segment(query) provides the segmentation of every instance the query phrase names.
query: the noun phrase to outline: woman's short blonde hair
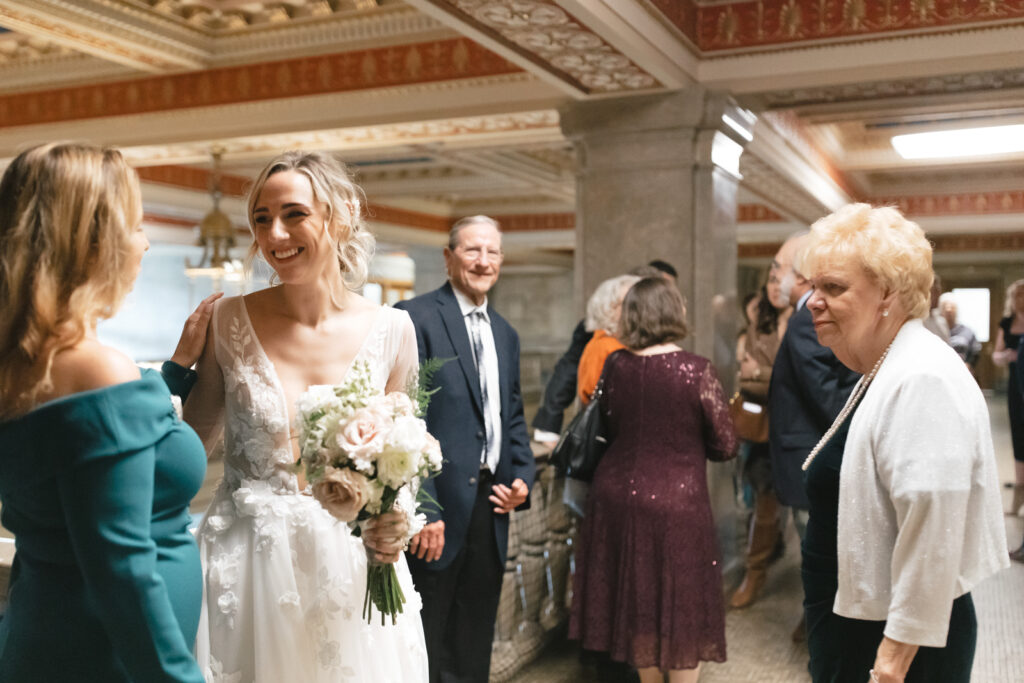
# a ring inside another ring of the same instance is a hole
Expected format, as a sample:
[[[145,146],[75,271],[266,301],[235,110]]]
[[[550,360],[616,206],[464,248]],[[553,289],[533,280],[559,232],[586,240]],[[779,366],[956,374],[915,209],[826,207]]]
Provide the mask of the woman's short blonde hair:
[[[56,353],[79,342],[96,319],[112,317],[133,285],[136,272],[130,242],[143,213],[137,176],[118,151],[78,143],[58,142],[35,146],[16,156],[0,179],[0,304],[0,419],[20,414],[35,404],[37,396],[51,387],[51,368]]]
[[[813,224],[802,264],[808,277],[815,278],[830,261],[859,263],[883,290],[894,293],[908,316],[912,318],[923,318],[930,313],[930,292],[933,280],[932,248],[923,231],[917,224],[906,219],[897,209],[890,207],[874,207],[864,203],[848,204]]]
[[[642,278],[632,275],[622,275],[605,280],[599,284],[588,301],[585,322],[585,329],[592,332],[600,329],[610,334],[615,334],[621,308],[621,304],[627,290]]]
[[[349,290],[357,290],[365,284],[375,248],[375,238],[368,230],[363,220],[364,192],[353,180],[345,165],[331,155],[317,152],[288,151],[271,160],[255,180],[247,195],[247,209],[250,228],[255,238],[254,211],[261,191],[269,178],[277,173],[292,171],[305,175],[310,181],[315,200],[324,204],[327,235],[336,252],[345,285]],[[255,239],[246,258],[249,265],[260,251]]]
[[[1019,289],[1024,286],[1024,279],[1018,279],[1007,288],[1005,301],[1004,304],[1003,317],[1013,317],[1015,314],[1014,303],[1014,299]]]

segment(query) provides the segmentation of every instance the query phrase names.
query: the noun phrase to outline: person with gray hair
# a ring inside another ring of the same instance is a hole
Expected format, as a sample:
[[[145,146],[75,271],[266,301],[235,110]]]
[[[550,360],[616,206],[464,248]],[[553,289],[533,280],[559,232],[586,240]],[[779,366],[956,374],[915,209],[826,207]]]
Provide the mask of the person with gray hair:
[[[972,330],[958,321],[958,305],[953,292],[946,292],[940,295],[938,308],[941,315],[948,325],[950,333],[950,344],[972,371],[979,357],[982,346]]]
[[[794,525],[802,542],[806,530],[809,503],[803,482],[802,462],[839,413],[859,376],[840,362],[831,350],[820,344],[815,333],[811,313],[806,304],[812,293],[812,285],[803,275],[805,249],[809,232],[803,231],[792,235],[780,248],[772,264],[794,310],[774,361],[769,390],[769,442],[772,477],[778,501],[791,509]],[[805,624],[802,617],[792,634],[793,641],[805,640]]]
[[[578,367],[578,395],[583,404],[587,404],[596,387],[601,375],[606,358],[615,351],[625,347],[615,336],[621,312],[622,302],[629,289],[642,278],[634,275],[621,275],[604,281],[595,290],[587,304],[585,328],[594,335],[583,350]]]
[[[840,681],[890,683],[969,683],[979,628],[970,591],[984,579],[1009,565],[988,407],[979,387],[950,346],[925,329],[922,320],[929,314],[933,250],[922,229],[892,208],[853,203],[814,223],[805,270],[816,288],[807,303],[820,343],[829,347],[844,365],[863,374],[839,414],[802,463],[811,510],[801,554],[810,669],[813,683]]]
[[[514,328],[489,305],[488,293],[498,279],[503,259],[501,232],[496,221],[486,216],[474,216],[454,222],[444,256],[449,279],[441,288],[395,305],[409,313],[415,327],[419,359],[452,358],[435,374],[432,385],[436,390],[425,416],[429,432],[439,440],[446,464],[439,476],[423,481],[423,487],[440,509],[426,511],[428,523],[409,545],[410,569],[423,602],[422,614],[429,662],[429,681],[488,681],[491,647],[507,553],[510,511],[528,506],[536,466],[527,435],[520,384],[519,339]]]

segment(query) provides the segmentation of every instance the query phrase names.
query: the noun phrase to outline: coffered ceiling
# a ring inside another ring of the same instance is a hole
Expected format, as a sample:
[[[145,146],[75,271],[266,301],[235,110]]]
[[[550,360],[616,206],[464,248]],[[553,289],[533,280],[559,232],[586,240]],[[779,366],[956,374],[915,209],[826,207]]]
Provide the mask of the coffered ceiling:
[[[758,116],[754,139],[741,160],[740,254],[758,255],[787,233],[852,199],[899,204],[932,234],[969,235],[976,250],[1003,243],[1002,258],[1022,257],[994,236],[1024,234],[1024,154],[908,162],[896,154],[889,140],[898,133],[1024,122],[1024,0],[348,0],[0,0],[0,160],[33,142],[59,138],[87,139],[123,147],[143,176],[149,218],[186,226],[203,214],[210,151],[220,148],[235,196],[272,154],[295,147],[335,150],[358,170],[383,235],[435,244],[453,216],[484,212],[505,218],[512,242],[563,256],[573,247],[575,157],[559,128],[558,108],[569,102],[700,87],[727,91]],[[228,199],[235,219],[241,223],[240,204]]]

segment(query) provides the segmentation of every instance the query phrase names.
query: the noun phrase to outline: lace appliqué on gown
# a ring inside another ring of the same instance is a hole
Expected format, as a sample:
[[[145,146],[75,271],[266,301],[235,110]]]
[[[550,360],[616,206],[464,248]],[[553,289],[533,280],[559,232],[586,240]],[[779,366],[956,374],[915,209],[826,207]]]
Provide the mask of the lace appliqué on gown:
[[[205,575],[203,611],[196,646],[196,656],[210,683],[277,683],[292,680],[310,683],[375,680],[426,681],[427,662],[419,611],[421,606],[403,557],[396,568],[408,603],[396,626],[367,625],[361,615],[366,575],[366,556],[361,540],[352,537],[347,526],[331,517],[313,498],[300,492],[294,471],[288,406],[274,367],[259,343],[241,297],[220,301],[213,316],[215,354],[225,382],[224,478],[197,533]],[[368,362],[374,383],[383,390],[400,353],[406,353],[412,323],[404,312],[383,308],[354,360]]]

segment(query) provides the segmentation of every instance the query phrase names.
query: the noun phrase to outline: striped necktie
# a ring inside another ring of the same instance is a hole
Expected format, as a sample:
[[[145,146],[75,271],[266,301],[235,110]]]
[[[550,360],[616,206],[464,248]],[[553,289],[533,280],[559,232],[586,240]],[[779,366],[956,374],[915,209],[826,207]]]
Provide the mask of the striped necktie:
[[[475,363],[479,378],[485,427],[486,440],[481,457],[481,464],[488,466],[488,457],[494,437],[494,430],[492,422],[489,401],[486,366],[484,360],[484,346],[482,340],[482,326],[487,324],[483,311],[477,310],[470,314],[470,327],[472,334],[472,344]]]

